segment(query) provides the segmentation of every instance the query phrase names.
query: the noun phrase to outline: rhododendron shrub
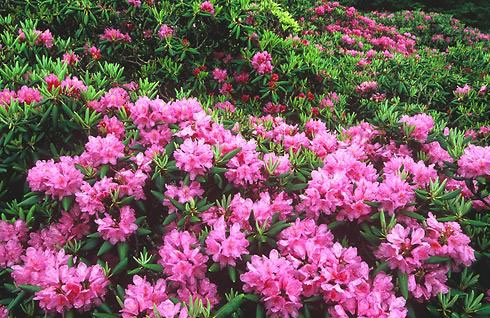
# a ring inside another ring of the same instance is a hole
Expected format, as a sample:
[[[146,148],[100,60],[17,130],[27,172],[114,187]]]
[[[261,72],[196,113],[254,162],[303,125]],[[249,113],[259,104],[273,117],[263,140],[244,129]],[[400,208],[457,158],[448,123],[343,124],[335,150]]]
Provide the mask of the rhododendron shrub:
[[[488,36],[444,15],[423,12],[365,13],[333,1],[121,1],[33,1],[28,9],[18,0],[1,7],[0,84],[0,317],[324,317],[486,317],[490,312],[489,296],[490,196],[490,136],[488,80]]]

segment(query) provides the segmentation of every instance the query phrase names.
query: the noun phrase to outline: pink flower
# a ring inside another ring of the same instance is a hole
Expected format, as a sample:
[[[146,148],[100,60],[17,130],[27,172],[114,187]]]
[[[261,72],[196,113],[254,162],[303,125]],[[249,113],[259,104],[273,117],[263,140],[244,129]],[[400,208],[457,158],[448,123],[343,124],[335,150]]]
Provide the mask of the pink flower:
[[[52,91],[54,87],[55,88],[59,87],[61,83],[60,83],[59,79],[56,75],[51,73],[44,78],[45,81],[48,86],[48,91]]]
[[[164,302],[169,298],[166,292],[167,286],[166,280],[158,279],[154,285],[150,284],[146,279],[146,277],[141,277],[136,274],[133,278],[133,284],[129,284],[125,292],[124,306],[121,311],[122,317],[125,318],[133,318],[139,316],[140,313],[147,314],[153,314],[153,305],[158,306]]]
[[[458,171],[463,177],[468,178],[472,178],[480,176],[490,176],[490,146],[485,147],[470,145],[464,149],[464,153],[457,162],[459,167]]]
[[[207,269],[206,264],[208,257],[204,255],[200,252],[200,245],[196,238],[187,231],[181,232],[174,230],[165,236],[164,237],[164,244],[159,250],[159,254],[161,258],[158,263],[162,265],[164,269],[164,273],[169,276],[168,279],[183,284],[196,285],[198,280],[203,279]]]
[[[463,87],[459,87],[459,85],[454,92],[455,95],[460,98],[468,94],[472,88],[467,84],[466,83]]]
[[[366,81],[368,82],[363,82],[356,87],[356,91],[361,94],[367,94],[376,91],[378,85],[377,82],[373,81]]]
[[[227,71],[223,69],[215,68],[212,73],[213,74],[213,78],[220,83],[222,83],[226,81],[227,77]]]
[[[243,232],[242,232],[238,223],[234,223],[229,229],[229,233],[227,236],[227,227],[224,219],[222,216],[213,226],[213,227],[206,239],[206,251],[208,255],[212,255],[213,261],[218,262],[222,268],[227,265],[236,266],[235,259],[241,259],[241,255],[248,254],[247,248],[249,244]]]
[[[145,192],[144,194],[143,188],[148,177],[142,170],[136,170],[135,172],[126,169],[122,169],[116,173],[115,179],[119,184],[118,189],[120,196],[133,196],[137,200],[142,200],[146,199]]]
[[[200,198],[204,194],[204,190],[202,189],[200,185],[197,181],[192,181],[187,187],[181,180],[180,184],[180,188],[174,185],[167,184],[166,186],[167,190],[164,194],[166,198],[163,202],[163,205],[168,207],[170,213],[178,211],[175,207],[168,198],[176,200],[180,203],[184,204],[190,201],[195,198]]]
[[[66,196],[69,196],[79,191],[83,181],[83,174],[77,169],[75,167],[74,163],[70,157],[61,157],[60,162],[56,163],[52,160],[46,161],[41,160],[36,162],[36,166],[30,169],[28,173],[27,180],[31,189],[35,191],[43,191],[54,198],[61,199]]]
[[[214,7],[212,3],[209,1],[205,1],[200,4],[200,10],[208,13],[212,15],[215,13]]]
[[[129,96],[127,92],[123,88],[118,87],[112,88],[100,98],[100,107],[98,110],[102,112],[108,109],[119,109],[125,106],[130,101]]]
[[[428,300],[432,297],[440,293],[445,294],[450,290],[446,284],[447,279],[448,267],[440,264],[426,264],[417,268],[416,271],[408,276],[408,289],[415,299],[419,301]]]
[[[106,135],[113,134],[116,138],[120,139],[125,136],[125,131],[124,124],[120,121],[119,121],[117,117],[108,117],[106,114],[104,117],[99,123],[97,127],[101,135]]]
[[[61,216],[58,222],[51,223],[48,227],[43,228],[35,232],[30,232],[30,238],[28,242],[29,246],[39,249],[47,249],[58,250],[64,247],[67,242],[73,239],[80,240],[88,234],[90,233],[90,227],[89,223],[90,219],[88,214],[82,213],[78,205],[76,203],[69,212],[63,211]]]
[[[80,191],[76,193],[76,201],[79,205],[82,212],[86,212],[92,215],[98,212],[105,212],[105,206],[103,202],[104,199],[110,196],[111,192],[115,191],[118,187],[117,183],[113,182],[112,178],[105,177],[100,180],[94,183],[93,187],[85,181],[80,188]]]
[[[106,40],[110,42],[127,42],[127,43],[131,42],[131,37],[126,33],[123,34],[120,30],[112,28],[107,28],[103,31],[105,32],[99,36],[101,40]]]
[[[396,268],[406,273],[413,273],[416,269],[422,265],[425,260],[429,258],[430,250],[430,245],[424,241],[425,231],[421,228],[405,228],[397,223],[387,236],[387,243],[381,243],[375,254],[378,259],[386,260],[392,270]]]
[[[34,31],[36,34],[38,36],[35,42],[36,45],[42,44],[47,48],[51,48],[53,45],[53,38],[51,33],[50,30],[46,30],[43,32],[36,30]]]
[[[127,238],[137,230],[138,226],[134,223],[136,219],[134,209],[128,206],[123,206],[119,211],[119,222],[117,223],[109,214],[105,213],[105,217],[101,219],[96,219],[95,222],[98,226],[98,231],[103,239],[110,241],[110,243],[114,245],[118,242],[123,242],[127,240]]]
[[[158,37],[159,35],[160,39],[167,39],[172,37],[174,33],[174,29],[171,27],[165,24],[161,26],[158,32]]]
[[[191,139],[186,139],[182,145],[174,152],[174,156],[177,162],[176,164],[178,168],[189,173],[190,175],[190,179],[194,181],[197,176],[204,175],[213,165],[213,153],[211,147],[207,143],[206,145],[202,139],[195,141]]]
[[[101,53],[100,49],[94,46],[91,46],[88,51],[91,56],[94,60],[99,60],[101,57]]]
[[[449,153],[440,146],[439,142],[434,141],[430,143],[422,145],[422,149],[428,154],[430,162],[431,163],[435,164],[442,168],[443,166],[444,168],[444,162],[454,162],[453,158],[449,155]]]
[[[7,88],[5,88],[1,91],[0,92],[0,106],[8,106],[10,105],[12,101],[16,100],[17,95],[15,91],[12,91]]]
[[[415,194],[411,186],[404,180],[398,175],[388,174],[383,182],[379,184],[377,201],[380,202],[384,210],[391,214],[392,214],[398,209],[405,206],[409,203],[415,201]]]
[[[220,102],[215,104],[215,108],[223,109],[224,110],[228,112],[234,113],[235,111],[235,107],[231,102],[227,101],[223,102]]]
[[[15,221],[13,224],[3,220],[0,220],[0,268],[4,268],[9,267],[20,262],[22,254],[25,252],[22,245],[26,238],[27,228],[24,222],[20,220]]]
[[[273,67],[271,63],[272,61],[271,55],[266,51],[264,51],[255,54],[252,59],[252,67],[256,70],[258,74],[263,75],[268,73],[272,73]]]
[[[141,0],[127,0],[130,5],[136,8],[139,8],[141,5]]]
[[[422,143],[426,141],[428,135],[434,126],[434,122],[433,118],[429,115],[425,114],[418,114],[414,116],[403,115],[399,122],[402,123],[406,123],[410,127],[414,129],[409,136]]]
[[[79,60],[79,57],[73,52],[66,52],[68,53],[64,53],[63,56],[62,61],[68,65],[72,65],[76,64]]]
[[[302,306],[300,298],[303,289],[300,281],[296,278],[298,274],[297,272],[296,265],[287,259],[279,256],[278,250],[272,250],[268,257],[264,256],[260,257],[256,255],[252,256],[251,262],[247,263],[247,271],[239,277],[244,284],[243,289],[246,292],[253,292],[258,294],[265,303],[268,317],[297,317],[298,311]]]
[[[87,91],[87,86],[83,85],[85,84],[75,76],[71,77],[66,77],[61,83],[61,88],[64,93],[68,96],[79,97],[81,92],[83,92]]]
[[[42,99],[41,93],[37,90],[32,88],[30,88],[24,85],[21,88],[17,93],[17,100],[21,103],[31,104],[33,102],[40,102]]]
[[[290,255],[300,260],[306,259],[308,252],[320,247],[329,247],[333,245],[333,236],[325,224],[317,225],[315,221],[311,219],[301,221],[300,219],[296,219],[295,223],[291,227],[287,228],[281,232],[279,237],[280,239],[277,243],[280,251],[283,256]]]
[[[0,305],[0,318],[8,318],[8,312],[7,308],[3,305]]]
[[[470,238],[463,233],[460,226],[457,222],[439,222],[429,211],[429,216],[427,219],[427,234],[426,241],[431,245],[431,255],[434,255],[452,258],[456,265],[470,266],[475,260],[474,250],[470,246]]]
[[[100,265],[88,266],[84,263],[80,263],[74,267],[70,267],[66,265],[59,266],[58,268],[48,268],[45,273],[47,282],[43,289],[35,294],[35,300],[39,300],[39,306],[47,311],[56,311],[61,314],[66,310],[74,308],[84,311],[101,304],[106,291],[106,286],[110,284]]]
[[[115,135],[110,134],[105,137],[97,137],[89,136],[88,141],[85,145],[85,152],[81,156],[81,161],[93,167],[97,167],[101,165],[106,164],[116,165],[118,160],[124,156],[124,150],[125,146]]]

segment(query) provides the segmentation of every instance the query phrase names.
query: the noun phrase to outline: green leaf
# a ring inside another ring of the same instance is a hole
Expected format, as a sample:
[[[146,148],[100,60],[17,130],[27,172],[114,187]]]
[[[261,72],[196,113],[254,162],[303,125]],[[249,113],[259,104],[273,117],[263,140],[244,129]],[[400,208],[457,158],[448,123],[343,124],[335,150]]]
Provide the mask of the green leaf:
[[[265,313],[263,308],[261,304],[257,304],[256,311],[256,318],[265,318]]]
[[[129,248],[129,244],[126,242],[121,242],[117,244],[119,259],[121,260],[127,257]]]
[[[217,317],[227,317],[237,310],[243,302],[244,300],[244,296],[243,294],[239,294],[218,310],[215,315]]]
[[[62,206],[64,211],[69,211],[71,207],[73,200],[74,200],[73,196],[67,196],[62,199]]]
[[[19,285],[18,287],[22,289],[23,290],[34,293],[39,291],[43,289],[42,288],[38,286],[32,285]]]
[[[227,153],[227,154],[222,157],[221,162],[221,163],[225,164],[232,158],[241,151],[241,148],[238,148],[234,150]]]
[[[273,237],[275,236],[284,229],[290,226],[291,226],[291,224],[284,221],[281,221],[277,223],[269,229],[266,234],[271,237]]]
[[[154,196],[156,198],[161,202],[163,202],[165,199],[164,195],[160,192],[159,192],[152,190],[151,191],[151,192]]]
[[[108,241],[104,241],[104,242],[98,251],[97,256],[100,256],[104,254],[113,248],[113,245]]]
[[[455,198],[461,193],[461,189],[457,189],[457,190],[447,193],[443,195],[438,199],[442,200],[450,200]]]
[[[233,267],[229,265],[228,268],[228,273],[230,278],[233,283],[237,282],[236,281],[237,277],[236,269]]]
[[[153,264],[149,263],[151,264],[144,264],[143,267],[151,270],[157,272],[163,272],[163,267],[159,264]]]
[[[400,291],[405,299],[408,299],[408,275],[399,271],[398,274],[398,279],[399,283]]]
[[[21,206],[19,207],[30,206],[37,203],[39,201],[39,197],[36,195],[34,195],[22,201],[17,205]]]
[[[163,226],[165,226],[169,224],[175,220],[176,220],[177,216],[177,214],[175,213],[174,213],[167,215],[168,216],[164,219],[163,223]]]
[[[208,271],[211,272],[218,272],[220,269],[220,267],[218,263],[214,263],[209,267]]]
[[[432,256],[425,260],[426,263],[431,264],[443,263],[451,261],[451,258],[448,257]]]
[[[120,261],[114,268],[112,272],[113,275],[115,275],[121,272],[126,269],[128,262],[128,258],[126,257]]]
[[[288,191],[289,192],[299,191],[305,189],[308,185],[308,183],[301,183],[299,184],[287,184],[286,188]]]

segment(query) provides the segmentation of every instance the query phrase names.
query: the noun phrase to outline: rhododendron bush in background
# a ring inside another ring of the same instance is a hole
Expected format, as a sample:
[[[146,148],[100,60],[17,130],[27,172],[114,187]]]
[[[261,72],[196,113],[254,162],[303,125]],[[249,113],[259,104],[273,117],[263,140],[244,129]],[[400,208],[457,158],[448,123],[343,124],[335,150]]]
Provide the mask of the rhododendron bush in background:
[[[486,317],[490,314],[490,159],[489,36],[445,15],[421,12],[367,13],[329,1],[109,1],[45,1],[9,2],[0,11],[0,317],[333,317],[337,318]]]

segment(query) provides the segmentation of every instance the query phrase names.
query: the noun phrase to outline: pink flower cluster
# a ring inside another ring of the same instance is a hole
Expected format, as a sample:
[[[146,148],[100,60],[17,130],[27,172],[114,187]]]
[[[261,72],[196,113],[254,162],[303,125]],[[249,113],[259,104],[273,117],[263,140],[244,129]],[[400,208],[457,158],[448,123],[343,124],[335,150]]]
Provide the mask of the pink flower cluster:
[[[190,139],[186,139],[182,145],[174,153],[175,158],[177,162],[176,164],[178,168],[189,173],[190,175],[190,179],[193,180],[198,176],[203,175],[213,166],[213,153],[210,145],[204,143],[202,139],[195,141]]]
[[[227,236],[227,226],[223,216],[218,221],[214,223],[213,227],[206,239],[206,251],[208,255],[212,255],[212,259],[223,267],[227,265],[236,266],[236,259],[240,259],[243,254],[248,254],[247,248],[249,244],[238,223],[233,224],[229,229],[229,233]]]
[[[200,298],[205,305],[209,300],[210,305],[214,305],[218,303],[217,289],[215,285],[208,280],[205,276],[207,269],[206,263],[209,258],[200,252],[200,243],[192,234],[186,231],[182,232],[174,230],[163,237],[164,243],[159,250],[159,254],[161,259],[157,262],[163,266],[163,272],[167,275],[169,280],[178,288],[177,292],[178,298],[187,302],[191,294],[193,299]]]
[[[54,198],[61,199],[66,196],[74,195],[80,188],[83,182],[83,175],[75,166],[75,161],[70,157],[61,157],[59,162],[56,163],[52,160],[45,161],[41,160],[36,162],[36,166],[29,170],[27,180],[31,189],[35,191],[43,191]]]
[[[20,103],[30,104],[34,102],[39,102],[42,100],[42,96],[40,92],[36,89],[28,87],[24,85],[16,92],[5,87],[0,93],[0,106],[9,106],[13,101],[17,101]]]
[[[126,42],[128,43],[132,41],[131,36],[127,33],[122,33],[119,29],[109,28],[104,29],[104,33],[100,35],[100,39],[102,40],[106,40],[110,42]]]
[[[142,314],[151,317],[155,317],[155,307],[159,317],[166,318],[188,318],[187,309],[179,304],[175,304],[169,299],[169,295],[167,295],[167,282],[163,279],[158,279],[156,283],[153,285],[146,280],[146,277],[141,277],[136,274],[133,278],[133,284],[129,284],[125,291],[124,305],[121,312],[123,318],[131,318],[138,317]]]
[[[458,163],[459,169],[458,171],[460,175],[466,178],[473,178],[479,176],[490,176],[490,146],[485,147],[470,145],[464,149],[464,154],[459,158]]]
[[[44,249],[59,250],[63,248],[68,241],[75,239],[80,240],[90,233],[90,219],[88,214],[81,212],[79,207],[76,203],[69,211],[62,211],[60,219],[56,222],[51,223],[50,225],[35,232],[30,232],[30,238],[28,242],[29,246],[39,249]]]
[[[26,254],[22,258],[22,265],[16,265],[12,267],[13,271],[12,276],[17,284],[25,284],[38,286],[43,289],[35,293],[35,300],[39,300],[39,306],[47,312],[55,312],[62,313],[66,310],[74,308],[83,311],[87,310],[101,303],[106,293],[106,288],[109,282],[101,266],[97,265],[89,266],[82,262],[68,266],[69,256],[65,254],[63,250],[56,252],[49,250],[43,250],[30,247],[26,250]]]
[[[116,244],[118,242],[124,242],[132,234],[137,230],[138,226],[134,223],[136,219],[135,212],[132,208],[128,206],[124,206],[119,210],[119,214],[118,216],[119,222],[116,222],[112,216],[106,213],[102,219],[96,219],[95,223],[99,225],[97,230],[101,235],[102,238],[108,241],[112,244]]]
[[[214,15],[215,11],[213,4],[209,1],[205,1],[200,4],[200,10],[201,10],[208,13],[212,15]]]
[[[270,73],[272,73],[273,66],[272,65],[272,58],[270,54],[266,51],[261,52],[257,53],[253,56],[251,63],[252,63],[252,67],[255,69],[258,74],[262,75]]]
[[[172,37],[174,33],[174,29],[171,27],[165,24],[159,28],[158,35],[160,38],[161,39],[167,39]]]
[[[419,114],[414,116],[403,115],[399,122],[407,124],[409,127],[413,127],[413,131],[410,133],[410,137],[414,138],[417,142],[418,141],[422,143],[425,142],[427,138],[429,133],[434,126],[434,122],[433,118],[429,115],[425,114]]]
[[[27,228],[24,222],[20,220],[16,221],[12,224],[6,221],[0,220],[0,268],[10,267],[15,264],[19,262],[24,251],[22,244],[25,240],[27,231]]]
[[[426,263],[430,256],[448,257],[454,262],[453,267],[456,271],[460,265],[468,266],[475,261],[474,250],[469,246],[470,240],[462,231],[458,223],[454,222],[438,222],[430,212],[425,231],[416,223],[405,227],[397,223],[387,236],[387,243],[381,243],[375,254],[377,258],[387,261],[390,268],[399,270],[408,274],[408,284],[409,290],[416,299],[422,300],[431,298],[440,292],[445,293],[449,290],[445,284],[447,280],[447,273],[449,269],[448,265]]]

